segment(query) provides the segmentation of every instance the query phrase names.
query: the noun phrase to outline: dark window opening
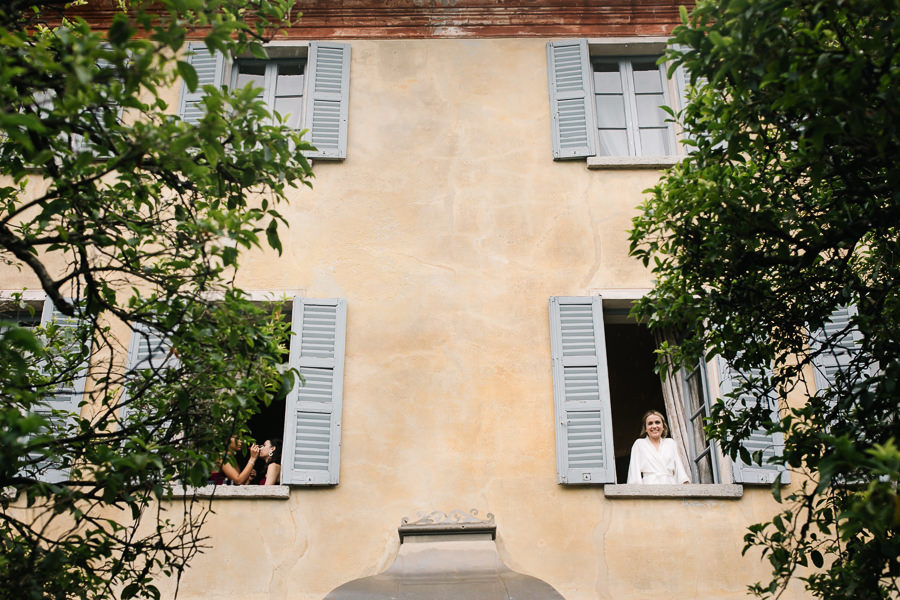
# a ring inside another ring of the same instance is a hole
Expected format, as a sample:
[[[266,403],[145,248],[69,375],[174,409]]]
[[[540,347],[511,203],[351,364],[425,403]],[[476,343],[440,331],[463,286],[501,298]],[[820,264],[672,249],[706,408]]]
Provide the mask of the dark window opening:
[[[626,323],[624,315],[618,316],[604,311],[605,335],[610,391],[611,411],[617,483],[626,483],[632,445],[640,434],[642,416],[649,410],[656,410],[666,415],[659,375],[654,372],[656,344],[648,328],[637,323]]]

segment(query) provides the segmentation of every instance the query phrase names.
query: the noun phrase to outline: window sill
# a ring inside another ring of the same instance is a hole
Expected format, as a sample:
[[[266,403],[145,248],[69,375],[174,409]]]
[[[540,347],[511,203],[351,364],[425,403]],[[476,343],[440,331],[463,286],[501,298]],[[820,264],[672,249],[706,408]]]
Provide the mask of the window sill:
[[[653,485],[629,484],[606,484],[604,488],[604,495],[609,498],[622,499],[690,498],[707,499],[740,499],[743,494],[743,486],[738,484],[697,484],[667,485],[663,484]]]
[[[228,485],[208,485],[203,487],[189,488],[178,486],[172,488],[172,498],[183,498],[190,497],[216,499],[237,499],[260,498],[285,500],[289,498],[290,488],[286,485],[275,485],[271,486],[253,485],[234,486]]]
[[[675,156],[650,156],[646,157],[632,156],[605,156],[601,157],[596,156],[587,158],[587,168],[593,170],[636,169],[664,169],[674,166],[679,161],[679,157]]]

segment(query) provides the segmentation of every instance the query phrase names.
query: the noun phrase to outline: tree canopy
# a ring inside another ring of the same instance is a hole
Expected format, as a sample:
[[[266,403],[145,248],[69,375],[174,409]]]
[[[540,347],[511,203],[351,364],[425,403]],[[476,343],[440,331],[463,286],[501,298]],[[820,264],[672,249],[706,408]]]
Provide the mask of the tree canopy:
[[[209,508],[190,497],[173,513],[153,509],[174,484],[202,486],[222,459],[231,436],[245,436],[248,416],[293,385],[293,375],[283,367],[287,327],[277,308],[256,306],[233,282],[242,251],[266,247],[281,252],[279,230],[286,224],[278,209],[290,188],[309,184],[312,172],[302,152],[312,147],[267,110],[254,88],[230,90],[205,87],[200,122],[188,123],[176,116],[168,94],[183,82],[195,92],[198,77],[183,54],[187,37],[203,40],[209,52],[265,57],[264,42],[292,18],[292,0],[205,0],[120,0],[108,30],[99,30],[68,14],[68,4],[57,0],[14,0],[0,5],[0,256],[4,269],[26,271],[53,305],[40,324],[24,294],[12,294],[0,309],[0,597],[30,598],[158,597],[154,577],[179,574],[204,544],[200,529]],[[125,365],[129,329],[164,348],[164,360]],[[74,408],[58,401],[63,397],[75,398]],[[87,382],[81,397],[78,380]]]
[[[651,189],[631,232],[632,250],[656,275],[655,289],[635,309],[655,327],[677,329],[681,341],[662,350],[683,365],[705,356],[720,355],[747,378],[742,387],[716,406],[707,428],[733,457],[740,454],[739,442],[757,429],[785,433],[785,450],[776,460],[795,472],[790,489],[773,488],[782,510],[768,522],[752,526],[746,537],[747,549],[760,548],[772,565],[772,578],[751,588],[761,597],[777,596],[792,578],[799,578],[815,596],[823,598],[897,598],[900,548],[900,466],[898,405],[900,373],[900,165],[900,4],[894,0],[865,0],[800,3],[781,0],[701,0],[675,31],[667,59],[686,70],[692,86],[678,121],[683,125],[689,154]],[[760,406],[736,410],[739,395],[760,397],[775,392],[791,401],[782,403],[778,420]],[[824,379],[821,365],[839,357]]]

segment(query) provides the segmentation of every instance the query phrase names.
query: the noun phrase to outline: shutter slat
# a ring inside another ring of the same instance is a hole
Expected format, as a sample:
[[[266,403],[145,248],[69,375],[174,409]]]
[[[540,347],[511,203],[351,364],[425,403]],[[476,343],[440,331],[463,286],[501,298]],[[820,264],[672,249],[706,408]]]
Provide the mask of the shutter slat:
[[[767,463],[768,458],[781,455],[784,445],[783,433],[770,434],[758,429],[751,432],[750,436],[742,442],[742,446],[751,454],[763,450],[762,464],[746,464],[738,457],[733,464],[733,473],[735,482],[747,484],[770,484],[780,475],[782,483],[788,483],[791,476],[783,465]],[[728,398],[742,382],[762,375],[760,371],[753,371],[745,375],[733,370],[724,359],[718,357],[718,366],[721,396],[732,403],[732,409],[736,412],[754,407],[761,402],[769,406],[772,412],[773,419],[778,419],[778,399],[774,397],[757,398],[745,394],[734,398]]]
[[[285,455],[283,483],[295,485],[325,485],[339,483],[339,460],[343,365],[346,323],[346,301],[342,299],[328,300],[303,299],[297,296],[294,301],[290,355],[290,366],[299,370],[304,380],[303,384],[296,383],[287,399],[285,430]]]
[[[222,85],[224,79],[225,63],[224,56],[218,52],[211,55],[205,45],[200,42],[190,42],[187,46],[187,51],[184,60],[195,69],[198,79],[197,90],[190,92],[183,81],[179,103],[179,115],[186,123],[197,124],[204,114],[202,103],[205,93],[202,89],[204,85],[213,85],[218,86]]]
[[[612,429],[605,344],[602,319],[602,305],[599,297],[568,298],[553,296],[550,301],[551,345],[553,365],[557,452],[558,482],[572,484],[597,483],[611,483],[615,481],[612,442]]]
[[[311,158],[342,159],[346,157],[349,99],[350,46],[345,44],[318,42],[311,42],[310,48],[307,79],[309,88],[306,98],[306,108],[304,112],[304,127],[310,130],[309,139],[317,150],[308,154]]]
[[[45,406],[36,408],[35,413],[50,418],[52,429],[63,429],[73,424],[80,414],[80,405],[83,396],[88,367],[88,359],[76,369],[71,379],[59,381],[52,391],[43,399]],[[80,341],[76,336],[81,323],[80,319],[65,315],[57,310],[50,299],[45,298],[41,319],[41,326],[45,327],[52,322],[60,328],[60,334],[67,338],[65,346],[65,352],[75,351]],[[38,477],[42,480],[53,483],[68,480],[69,467],[46,463],[37,466]],[[84,349],[86,358],[90,356],[91,347]]]
[[[547,48],[553,156],[555,160],[581,158],[595,155],[595,130],[593,108],[593,75],[590,63],[587,40],[548,41]]]

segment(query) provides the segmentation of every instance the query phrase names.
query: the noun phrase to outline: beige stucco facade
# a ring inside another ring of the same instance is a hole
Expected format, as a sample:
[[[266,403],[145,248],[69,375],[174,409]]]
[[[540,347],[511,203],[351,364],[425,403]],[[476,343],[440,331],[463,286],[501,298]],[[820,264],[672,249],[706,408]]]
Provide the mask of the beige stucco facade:
[[[648,169],[589,170],[584,161],[552,161],[545,38],[349,40],[352,51],[347,159],[314,164],[314,189],[297,190],[282,212],[290,223],[281,257],[263,251],[244,257],[237,283],[247,290],[299,290],[304,297],[344,297],[348,304],[339,485],[331,487],[291,488],[288,499],[217,498],[205,531],[211,547],[195,560],[179,585],[181,599],[318,600],[343,582],[386,570],[399,550],[399,521],[422,511],[476,508],[496,516],[499,555],[514,570],[544,579],[569,600],[738,598],[746,596],[746,585],[768,574],[766,566],[755,555],[741,556],[746,525],[766,518],[776,507],[767,488],[745,488],[741,498],[608,498],[602,486],[569,487],[558,484],[547,298],[604,292],[623,295],[652,286],[650,273],[628,255],[628,228],[646,189],[656,183],[660,171]],[[35,285],[24,274],[4,273],[4,289]],[[164,597],[173,593],[174,582],[165,582]],[[171,90],[171,105],[177,106],[178,90]]]

